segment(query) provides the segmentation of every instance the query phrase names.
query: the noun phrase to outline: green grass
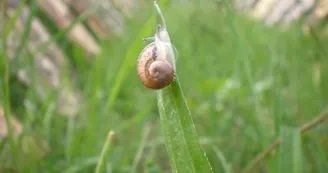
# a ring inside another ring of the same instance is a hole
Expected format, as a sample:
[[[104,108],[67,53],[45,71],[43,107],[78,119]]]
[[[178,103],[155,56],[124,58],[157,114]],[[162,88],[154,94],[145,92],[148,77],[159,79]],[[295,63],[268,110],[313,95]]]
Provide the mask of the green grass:
[[[177,48],[178,54],[176,66],[180,84],[194,123],[202,149],[206,154],[214,172],[241,172],[257,154],[264,150],[278,137],[282,138],[281,144],[266,157],[266,162],[258,163],[254,172],[324,172],[328,169],[328,127],[326,122],[305,133],[300,134],[294,129],[309,122],[327,108],[328,94],[328,72],[325,48],[328,44],[326,36],[316,29],[317,38],[303,33],[297,24],[285,31],[280,31],[277,27],[267,28],[260,22],[254,21],[243,15],[237,15],[232,11],[221,12],[216,9],[213,1],[158,1],[165,17],[172,44]],[[141,11],[132,19],[126,19],[126,33],[121,37],[111,37],[106,40],[101,40],[102,53],[90,61],[84,60],[84,50],[62,38],[69,30],[59,31],[53,28],[51,42],[65,42],[61,46],[71,67],[77,72],[74,82],[64,75],[62,88],[80,92],[83,100],[75,116],[68,118],[60,115],[56,101],[58,95],[57,91],[47,90],[46,97],[39,97],[34,87],[26,87],[18,82],[14,72],[10,76],[9,85],[3,85],[5,70],[1,69],[1,99],[2,107],[10,106],[12,112],[21,122],[24,127],[23,135],[16,148],[29,145],[30,152],[17,151],[17,165],[10,161],[11,152],[9,140],[5,140],[0,146],[0,169],[12,169],[25,172],[94,172],[109,131],[116,131],[108,153],[104,159],[103,170],[110,170],[114,172],[170,172],[170,159],[166,149],[157,102],[156,91],[147,89],[142,85],[137,76],[135,66],[138,55],[145,45],[140,38],[151,36],[155,31],[155,21],[152,1]],[[26,61],[11,61],[10,70],[22,67],[32,69],[32,55],[21,53],[20,57]],[[31,136],[38,139],[35,145],[24,139]],[[6,99],[4,89],[10,88],[10,102]],[[44,151],[48,151],[45,157],[33,157]],[[1,68],[3,65],[3,46],[0,50],[1,56]],[[42,139],[48,144],[49,151],[41,144]],[[31,72],[33,78],[37,78],[37,73]],[[37,49],[42,52],[47,45]],[[21,42],[25,44],[26,34]],[[68,69],[62,69],[66,75]]]

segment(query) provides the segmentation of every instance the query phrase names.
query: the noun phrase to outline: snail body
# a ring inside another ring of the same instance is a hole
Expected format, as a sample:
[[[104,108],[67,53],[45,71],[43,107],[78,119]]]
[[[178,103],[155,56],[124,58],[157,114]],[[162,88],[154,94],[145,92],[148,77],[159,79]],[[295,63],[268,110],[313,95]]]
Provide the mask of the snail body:
[[[154,37],[148,38],[143,40],[154,40],[154,42],[150,43],[143,49],[139,55],[137,62],[137,70],[138,76],[141,81],[147,88],[154,89],[161,89],[169,85],[173,81],[175,72],[175,62],[174,55],[170,39],[166,30],[161,28],[160,24],[157,29],[157,32]]]

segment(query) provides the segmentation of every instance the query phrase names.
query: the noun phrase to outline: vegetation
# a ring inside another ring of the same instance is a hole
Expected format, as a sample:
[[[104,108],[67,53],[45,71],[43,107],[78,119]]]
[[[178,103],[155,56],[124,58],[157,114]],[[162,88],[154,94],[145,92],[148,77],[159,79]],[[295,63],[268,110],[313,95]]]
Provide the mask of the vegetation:
[[[314,172],[324,173],[328,168],[328,126],[324,119],[327,115],[328,85],[327,52],[324,47],[328,44],[326,37],[319,28],[312,29],[312,34],[305,34],[302,30],[300,24],[294,24],[283,32],[277,27],[266,28],[261,22],[250,20],[248,16],[240,15],[230,10],[228,3],[208,1],[160,1],[160,5],[165,17],[171,40],[177,50],[177,73],[180,85],[174,83],[173,90],[179,93],[176,88],[181,87],[185,100],[181,96],[177,98],[181,107],[186,100],[202,148],[214,172],[283,172],[301,173]],[[159,113],[156,91],[145,88],[138,79],[135,67],[137,58],[144,45],[142,38],[152,35],[156,28],[152,2],[132,19],[126,21],[126,30],[123,37],[111,37],[107,40],[100,40],[102,53],[90,61],[84,60],[85,50],[63,38],[68,30],[61,31],[49,24],[49,30],[53,33],[52,41],[59,43],[76,74],[76,81],[67,81],[64,75],[63,86],[81,92],[83,100],[75,116],[66,117],[57,112],[57,91],[47,90],[46,99],[40,99],[33,83],[27,88],[19,82],[13,69],[23,66],[33,71],[32,54],[28,53],[20,55],[28,60],[22,64],[12,60],[8,65],[5,48],[6,30],[2,34],[1,59],[1,100],[6,116],[9,121],[9,113],[19,119],[24,128],[21,136],[17,141],[12,137],[0,141],[0,169],[5,170],[14,170],[20,172],[94,172],[101,156],[103,162],[97,166],[109,172],[170,172],[170,160],[174,157],[181,159],[190,159],[186,154],[172,156],[172,151],[167,152],[163,130],[170,119],[163,120]],[[10,28],[10,21],[15,19],[3,20],[5,28]],[[34,15],[42,16],[36,5]],[[167,92],[163,90],[164,99],[169,99]],[[173,147],[179,147],[175,141],[170,141]],[[278,138],[271,150],[267,148]],[[255,160],[257,155],[266,151],[263,155]],[[182,114],[188,114],[186,110],[181,110]],[[200,158],[199,164],[204,163]],[[108,134],[113,130],[115,134]],[[170,108],[169,101],[166,106]],[[316,122],[318,116],[322,117]]]

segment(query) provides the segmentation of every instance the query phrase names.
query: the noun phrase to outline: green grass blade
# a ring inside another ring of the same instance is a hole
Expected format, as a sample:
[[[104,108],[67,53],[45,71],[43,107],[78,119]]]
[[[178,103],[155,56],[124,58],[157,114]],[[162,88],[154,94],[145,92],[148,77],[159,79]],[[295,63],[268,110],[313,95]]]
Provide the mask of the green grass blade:
[[[5,35],[9,35],[10,31],[14,28],[15,23],[21,12],[23,8],[24,7],[27,0],[24,0],[20,1],[14,12],[14,13],[11,19],[7,25],[5,31]]]
[[[213,149],[215,153],[219,159],[222,165],[223,169],[225,173],[233,173],[231,166],[228,164],[223,154],[217,147],[213,147]]]
[[[28,17],[24,23],[24,29],[23,34],[15,52],[14,60],[18,61],[18,57],[19,57],[25,45],[28,40],[29,35],[31,28],[33,18],[34,18],[38,8],[36,1],[32,1],[32,2],[30,6],[30,13]]]
[[[138,165],[140,161],[142,158],[142,156],[144,152],[145,146],[147,142],[147,138],[148,138],[151,131],[151,127],[150,124],[148,124],[144,127],[143,136],[142,134],[142,139],[139,146],[134,159],[131,170],[131,173],[133,173],[137,172]]]
[[[46,140],[46,141],[50,141],[51,135],[51,129],[52,125],[51,123],[54,118],[55,110],[56,106],[55,103],[50,103],[48,107],[46,109],[43,122],[43,130],[44,136]]]
[[[294,173],[299,173],[303,172],[302,169],[302,155],[301,140],[301,136],[300,131],[296,128],[292,128],[283,126],[281,129],[280,135],[281,141],[280,149],[278,159],[279,157],[279,172],[282,173],[287,173],[285,172]]]
[[[62,171],[64,173],[77,173],[82,171],[88,167],[92,166],[97,164],[99,159],[97,158],[99,157],[94,157],[85,159],[79,161],[78,164],[72,165],[68,168],[67,169]]]
[[[10,92],[10,70],[9,59],[7,53],[7,42],[8,34],[5,29],[4,28],[3,30],[1,34],[2,38],[1,43],[2,54],[0,55],[2,63],[1,72],[3,72],[3,76],[1,76],[1,84],[3,80],[3,87],[0,87],[3,89],[1,94],[2,96],[1,100],[2,102],[3,110],[5,119],[5,123],[7,128],[8,136],[12,154],[12,159],[14,164],[18,163],[17,162],[17,159],[16,142],[13,135],[13,130],[11,124],[11,113]],[[4,0],[1,4],[2,15],[3,17],[1,25],[3,25],[3,28],[7,27],[7,22],[12,23],[10,22],[14,19],[8,19],[8,22],[6,16],[7,4]]]
[[[114,135],[114,131],[110,131],[105,142],[101,153],[100,158],[97,165],[95,172],[96,173],[100,173],[104,165],[106,158],[107,155],[109,151],[109,148],[112,142],[112,139]]]
[[[304,170],[302,164],[302,148],[301,135],[299,131],[297,130],[294,131],[293,140],[293,172],[295,173],[299,173],[304,172],[301,170]]]
[[[158,100],[158,104],[160,115],[162,128],[164,133],[165,143],[169,158],[172,172],[179,172],[183,173],[188,172],[200,172],[205,173],[212,172],[212,169],[208,161],[206,156],[199,143],[199,141],[193,121],[189,110],[185,101],[184,96],[179,83],[178,78],[171,83],[171,85],[157,92]]]
[[[328,167],[328,161],[325,148],[325,145],[322,144],[321,141],[317,140],[313,140],[316,139],[318,139],[319,136],[314,135],[311,141],[310,139],[308,143],[307,141],[307,147],[310,152],[313,156],[313,163],[314,161],[313,169],[314,171],[312,172],[325,173]]]

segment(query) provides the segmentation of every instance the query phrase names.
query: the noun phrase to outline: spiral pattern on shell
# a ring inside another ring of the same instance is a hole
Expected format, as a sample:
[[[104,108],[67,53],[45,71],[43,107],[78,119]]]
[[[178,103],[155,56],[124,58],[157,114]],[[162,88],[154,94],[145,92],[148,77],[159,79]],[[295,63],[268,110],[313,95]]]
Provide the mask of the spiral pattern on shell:
[[[168,85],[173,81],[174,75],[174,69],[171,63],[164,58],[162,58],[158,57],[158,53],[157,51],[156,44],[155,43],[151,43],[145,47],[141,52],[138,58],[137,65],[137,70],[138,76],[143,84],[147,87],[153,89],[159,89],[163,88]]]

